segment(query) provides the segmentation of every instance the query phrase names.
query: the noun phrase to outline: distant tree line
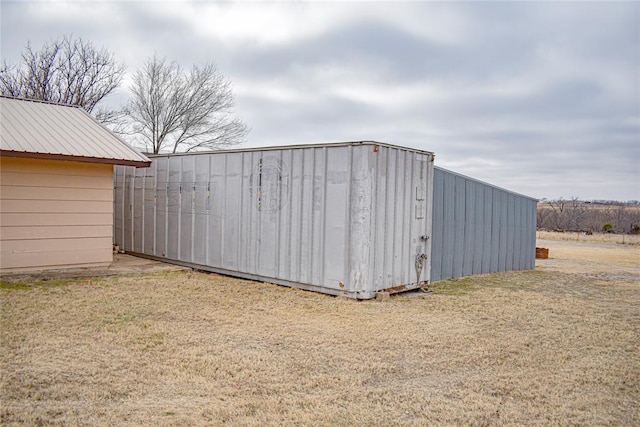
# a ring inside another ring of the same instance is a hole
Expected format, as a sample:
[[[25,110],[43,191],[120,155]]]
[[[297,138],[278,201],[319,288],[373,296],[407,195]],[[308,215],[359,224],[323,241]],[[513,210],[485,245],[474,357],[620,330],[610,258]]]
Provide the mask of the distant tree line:
[[[0,94],[4,95],[81,106],[98,120],[146,151],[154,153],[214,149],[243,142],[248,132],[247,126],[233,115],[234,99],[230,83],[211,62],[202,66],[194,65],[188,70],[183,69],[179,63],[153,54],[134,75],[130,89],[131,99],[127,104],[114,108],[105,108],[103,100],[120,86],[127,68],[116,61],[115,56],[105,48],[97,49],[89,42],[80,38],[66,36],[46,43],[37,50],[28,42],[19,62],[14,64],[4,61],[0,69]]]
[[[609,201],[600,201],[594,202],[582,201],[577,198],[565,199],[561,198],[556,200],[543,200],[538,203],[537,216],[537,225],[538,229],[558,231],[602,232],[624,234],[640,234],[640,205],[635,201],[625,203]]]

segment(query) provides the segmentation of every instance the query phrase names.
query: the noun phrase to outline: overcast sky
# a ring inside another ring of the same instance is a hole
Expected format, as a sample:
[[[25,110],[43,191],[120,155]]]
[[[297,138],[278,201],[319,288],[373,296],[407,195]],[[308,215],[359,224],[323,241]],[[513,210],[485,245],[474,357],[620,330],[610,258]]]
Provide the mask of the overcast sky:
[[[119,2],[1,2],[1,58],[15,63],[28,40],[35,46],[69,33],[111,50],[131,75],[154,51],[187,67],[212,61],[233,82],[237,114],[251,129],[247,147],[356,140],[374,140],[436,152],[437,165],[537,198],[640,199],[640,3],[476,2],[243,3]],[[122,89],[111,97],[110,104],[127,102],[127,78]]]

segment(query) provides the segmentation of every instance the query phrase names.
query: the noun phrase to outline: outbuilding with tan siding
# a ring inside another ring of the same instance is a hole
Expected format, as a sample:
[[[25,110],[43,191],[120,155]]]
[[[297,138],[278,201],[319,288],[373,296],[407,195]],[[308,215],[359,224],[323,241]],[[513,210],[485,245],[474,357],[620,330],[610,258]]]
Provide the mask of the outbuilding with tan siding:
[[[0,273],[109,265],[112,261],[113,227],[113,166],[117,164],[148,168],[150,161],[100,124],[81,108],[77,107],[16,98],[0,97]]]

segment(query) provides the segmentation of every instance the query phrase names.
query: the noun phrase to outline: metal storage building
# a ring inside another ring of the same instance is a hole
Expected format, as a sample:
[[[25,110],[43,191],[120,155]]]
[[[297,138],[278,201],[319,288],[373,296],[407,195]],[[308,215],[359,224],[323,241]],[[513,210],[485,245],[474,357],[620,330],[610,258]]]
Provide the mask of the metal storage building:
[[[433,282],[450,278],[454,278],[483,273],[517,270],[533,269],[535,262],[536,217],[537,199],[511,192],[439,167],[435,167],[434,174],[431,278]]]
[[[392,292],[417,288],[425,283],[474,274],[534,268],[535,257],[536,200],[433,166],[433,153],[369,141],[359,142],[152,156],[152,167],[146,170],[129,167],[116,167],[115,189],[115,242],[129,252],[220,273],[360,299],[372,298],[379,290]]]
[[[115,181],[115,242],[126,251],[210,271],[361,299],[374,297],[376,292],[414,289],[430,281],[430,247],[433,177],[433,153],[374,142],[345,143],[237,150],[189,154],[150,156],[153,161],[149,169],[117,167]]]
[[[0,96],[0,273],[106,265],[112,263],[113,223],[113,165],[149,166],[150,161],[107,130],[82,109],[78,107]]]

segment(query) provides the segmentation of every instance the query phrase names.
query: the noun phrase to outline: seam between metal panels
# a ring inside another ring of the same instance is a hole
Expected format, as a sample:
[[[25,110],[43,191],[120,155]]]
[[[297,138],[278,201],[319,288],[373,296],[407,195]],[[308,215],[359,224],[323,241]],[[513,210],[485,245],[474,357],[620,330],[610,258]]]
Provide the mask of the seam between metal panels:
[[[165,255],[169,255],[171,249],[170,244],[170,238],[169,233],[171,228],[170,225],[171,195],[170,191],[173,184],[171,174],[172,168],[174,167],[172,162],[167,157],[165,167],[165,177],[166,195],[165,210],[166,214],[165,223]]]
[[[251,240],[251,256],[248,261],[251,262],[251,268],[247,268],[247,271],[257,273],[259,270],[260,261],[259,252],[259,239],[261,231],[260,223],[261,215],[260,205],[257,205],[256,194],[252,195],[251,205],[252,219],[251,221],[253,232],[249,237]],[[254,168],[256,164],[260,163],[260,172],[262,165],[262,157],[263,153],[259,152],[251,153],[251,167]],[[260,188],[260,178],[257,178],[258,180],[257,188]],[[257,169],[251,169],[255,172]]]
[[[129,247],[134,248],[134,215],[133,206],[134,202],[135,172],[131,180],[130,178],[129,189],[129,197],[128,204],[129,202],[130,225],[131,229],[130,234],[130,243]]]
[[[296,228],[297,232],[293,234],[294,227],[292,227],[288,236],[288,249],[285,258],[289,259],[289,263],[284,265],[286,266],[288,278],[293,276],[293,267],[294,263],[290,261],[293,256],[293,240],[301,241],[301,237],[298,235],[302,229],[302,215],[298,215],[298,219],[294,217],[294,210],[293,195],[294,191],[293,184],[293,176],[294,172],[293,165],[293,152],[292,150],[291,159],[291,175],[290,179],[291,183],[291,191],[289,191],[289,219],[288,224],[293,225],[293,221],[295,220],[297,224]],[[305,190],[304,189],[301,180],[299,187],[300,197]],[[296,275],[298,279],[300,278]],[[303,161],[304,163],[304,156]]]
[[[399,230],[397,225],[394,230],[394,244],[392,255],[397,256],[398,252],[402,250],[402,248],[398,248],[396,244],[398,237],[404,242],[402,234],[404,229],[404,219],[402,213],[404,206],[399,206],[398,200],[404,200],[404,196],[401,191],[401,183],[404,177],[404,170],[400,170],[400,161],[399,163],[400,152],[397,156],[396,167],[395,197],[396,201],[394,208],[395,213],[394,217],[394,221],[399,223]],[[392,281],[397,276],[402,276],[402,268],[400,265],[400,271],[396,271],[396,263],[394,259],[392,271]],[[400,236],[395,235],[399,231]],[[402,156],[404,160],[404,152]],[[399,211],[400,215],[397,215]],[[403,166],[405,166],[403,161]]]
[[[385,218],[383,240],[384,238],[383,261],[383,271],[382,286],[386,285],[390,261],[388,240],[390,224],[389,217],[389,209],[390,187],[389,182],[390,172],[389,174],[391,159],[390,150],[385,151],[387,155],[386,162],[385,187]],[[394,243],[392,239],[391,243],[392,249]],[[395,218],[395,212],[394,214],[394,220]]]
[[[367,254],[369,266],[369,270],[371,275],[370,279],[372,282],[374,291],[378,289],[376,277],[376,262],[377,228],[376,230],[378,209],[376,209],[378,200],[377,187],[378,187],[379,167],[379,158],[380,152],[378,148],[373,157],[374,158],[373,165],[374,174],[372,175],[370,184],[371,198],[370,207],[371,211],[369,221],[369,226],[371,242],[371,246],[368,254]],[[367,164],[369,170],[371,170],[370,165]]]
[[[139,231],[140,233],[140,246],[143,252],[145,252],[145,235],[144,237],[145,229],[145,215],[146,209],[145,202],[146,190],[146,184],[145,180],[146,174],[146,169],[141,177],[137,177],[137,172],[135,176],[141,180],[140,192],[141,194],[139,195],[141,202],[140,211],[140,215],[141,219],[140,222],[141,226]]]
[[[236,268],[248,270],[250,261],[251,234],[250,221],[252,215],[251,210],[253,200],[252,199],[250,189],[247,194],[247,188],[250,188],[252,179],[251,172],[253,165],[252,158],[247,159],[243,156],[240,160],[240,174],[239,178],[240,182],[239,199],[237,205],[238,210],[237,217],[239,219],[237,231],[241,236],[246,229],[246,237],[237,243],[235,257],[237,264]],[[216,192],[220,193],[221,205],[226,202],[227,197],[226,190],[226,180],[224,183],[225,187],[220,188],[217,182],[215,188]],[[222,235],[219,247],[220,265],[225,265],[222,246]],[[226,214],[226,210],[222,208],[218,216],[223,220]],[[249,221],[245,221],[245,216],[249,216]],[[225,161],[225,177],[226,175],[226,160]],[[229,158],[231,156],[225,156],[225,158]],[[212,169],[209,176],[213,173]],[[211,156],[212,160],[215,157]],[[215,178],[218,180],[219,176]]]
[[[402,229],[401,233],[402,239],[400,258],[405,259],[404,254],[412,252],[407,249],[409,245],[411,233],[411,220],[407,221],[408,215],[412,213],[407,211],[408,206],[412,201],[407,187],[410,187],[413,178],[412,163],[406,152],[403,155],[403,163],[402,198]],[[400,283],[411,283],[410,271],[411,267],[410,263],[406,262],[404,266],[401,267],[401,276]],[[407,185],[407,180],[410,183]]]
[[[324,169],[322,204],[323,208],[322,213],[321,229],[322,233],[321,244],[322,268],[320,269],[321,275],[321,283],[326,283],[325,279],[326,261],[326,256],[325,252],[326,244],[326,228],[327,194],[328,170],[328,155],[326,147],[322,147],[322,157]]]
[[[209,231],[211,216],[210,217],[211,211],[210,201],[211,191],[211,158],[207,158],[206,183],[207,187],[205,207],[204,226],[204,257],[205,262],[209,262],[209,253],[210,249],[209,244]]]
[[[226,209],[227,199],[226,194],[221,199],[221,203],[222,207],[220,215],[221,221],[220,234],[220,264],[224,265],[225,262],[224,257],[225,239],[226,221]],[[223,176],[224,188],[227,189],[228,187],[228,177],[227,170],[228,156],[224,156],[224,178]]]
[[[308,223],[306,229],[308,245],[307,246],[307,280],[311,282],[315,279],[313,274],[314,268],[314,229],[315,225],[314,220],[314,187],[315,165],[315,149],[305,150],[301,153],[303,160],[301,174],[301,183],[309,186],[310,190],[306,195],[308,200],[309,212],[307,221]],[[310,163],[311,174],[305,174],[306,169],[307,171],[306,162]],[[301,230],[303,222],[301,216]],[[300,188],[304,189],[304,185]]]
[[[415,213],[415,206],[417,206],[417,202],[414,195],[415,181],[415,170],[414,170],[416,161],[414,152],[409,155],[405,155],[409,164],[408,166],[410,179],[408,180],[409,184],[405,183],[406,188],[405,191],[405,196],[408,200],[405,201],[404,205],[408,212],[405,212],[405,220],[408,220],[408,229],[405,234],[406,242],[403,246],[408,255],[405,260],[411,260],[414,249],[411,243],[414,239],[415,233],[414,227],[418,220]],[[407,280],[402,281],[410,284],[413,283],[412,278],[412,267],[415,267],[409,262],[406,263]],[[416,283],[419,282],[417,278]]]
[[[301,162],[300,178],[301,200],[300,206],[302,214],[299,219],[299,228],[301,235],[301,239],[307,242],[306,249],[306,264],[305,268],[306,272],[306,278],[308,282],[313,282],[313,264],[313,205],[313,184],[308,182],[308,179],[305,179],[305,172],[307,169],[306,165],[308,161],[308,155],[311,154],[311,160],[313,160],[313,151],[303,150],[305,151],[300,152]],[[311,208],[307,219],[308,223],[306,228],[303,228],[304,223],[303,219],[308,216],[306,211],[305,213],[305,202]],[[307,195],[305,191],[305,185],[311,185],[311,190]],[[302,270],[299,277],[302,278]],[[293,164],[292,165],[290,169],[293,169]],[[302,237],[302,233],[306,234]],[[293,155],[292,157],[292,163],[293,163]]]
[[[354,292],[359,291],[354,288],[355,283],[351,283],[350,273],[352,264],[351,259],[351,236],[348,230],[350,227],[352,218],[351,211],[352,207],[351,205],[353,186],[352,178],[353,162],[353,146],[347,146],[348,157],[347,186],[347,190],[344,216],[346,225],[344,229],[345,259],[344,269],[342,274],[343,278],[343,282],[347,283],[346,290]]]
[[[427,163],[425,164],[426,172],[426,178],[425,182],[427,193],[425,196],[426,211],[427,213],[425,219],[426,234],[429,239],[426,244],[426,248],[428,257],[427,267],[428,275],[428,283],[432,283],[431,274],[432,270],[431,261],[433,253],[432,247],[433,243],[433,221],[434,213],[433,215],[434,183],[434,168],[430,166],[434,161],[433,155],[431,154],[427,156]]]
[[[182,258],[182,205],[183,201],[182,199],[183,195],[182,190],[182,163],[181,159],[177,159],[179,160],[178,165],[179,166],[177,175],[179,178],[178,182],[179,186],[178,203],[178,218],[177,231],[178,229],[177,238],[177,246],[176,251],[178,260]]]
[[[191,204],[190,202],[191,210],[190,221],[191,225],[190,254],[190,259],[193,263],[195,260],[195,233],[196,217],[197,213],[195,208],[197,176],[196,169],[197,162],[196,162],[194,157],[193,159],[191,170],[192,177],[191,178]]]
[[[275,227],[276,232],[275,245],[275,252],[274,256],[275,268],[275,273],[280,271],[280,246],[281,239],[280,235],[282,215],[282,206],[276,210]],[[282,192],[283,188],[282,176],[280,176],[280,183],[278,186],[278,199],[282,205],[283,196]],[[279,152],[279,159],[280,165],[286,165],[284,162],[284,158],[285,152],[293,153],[291,150],[283,150]]]
[[[260,247],[261,249],[262,240],[264,212],[262,202],[262,198],[258,211],[257,215],[259,219],[257,222],[257,239],[255,249],[256,247],[256,263],[255,270],[256,274],[260,274],[262,258]],[[260,176],[262,180],[262,169],[264,166],[264,162],[265,158],[264,153],[260,153],[260,159],[261,165]],[[261,184],[260,186],[261,190],[262,188]]]
[[[152,171],[153,175],[154,191],[153,196],[154,194],[153,205],[153,234],[152,243],[153,247],[152,251],[155,255],[157,251],[157,242],[156,244],[157,236],[156,229],[157,223],[157,190],[158,186],[157,177],[157,164],[154,163]]]
[[[466,221],[467,214],[466,195],[466,181],[462,181],[462,192],[461,196],[458,200],[461,205],[461,216],[460,220],[462,224],[462,235],[461,239],[462,243],[461,252],[461,265],[460,265],[463,276],[464,276],[464,267],[469,254],[468,254],[466,246],[466,242],[468,237],[468,232],[469,232]]]
[[[313,235],[316,227],[317,215],[314,204],[316,197],[316,149],[312,148],[309,152],[310,156],[311,170],[311,174],[309,174],[309,185],[311,188],[311,224],[309,233],[311,234],[309,242],[309,250],[310,254],[309,259],[309,276],[313,281],[314,275],[314,271],[319,270],[318,266],[318,262],[313,255],[316,244],[316,240]],[[304,151],[302,154],[302,182],[304,182],[304,157],[308,151]],[[300,215],[300,230],[302,230],[302,215]],[[300,185],[301,192],[304,192],[304,185]]]
[[[297,228],[298,248],[296,256],[297,260],[296,278],[301,281],[302,273],[302,249],[304,240],[303,218],[305,214],[304,209],[305,196],[304,187],[305,182],[304,177],[304,152],[301,153],[302,162],[299,181],[300,195],[299,202],[297,207],[297,211],[299,214],[297,220]],[[292,156],[291,154],[290,170],[293,175],[294,167],[293,163],[294,159],[293,150],[291,150]],[[293,210],[291,207],[288,211],[293,215]],[[307,263],[309,262],[311,257],[308,257]],[[308,239],[309,244],[311,244],[311,239]],[[290,191],[291,196],[294,191]],[[288,223],[293,224],[293,220]]]
[[[294,212],[293,206],[295,198],[293,190],[290,193],[290,199],[291,207],[289,211],[290,213],[290,224],[293,224],[294,216],[296,223],[295,234],[291,232],[290,241],[290,252],[295,247],[296,249],[295,254],[289,253],[289,260],[295,260],[296,269],[291,261],[289,268],[290,272],[290,277],[295,277],[299,280],[301,277],[302,271],[301,266],[302,256],[301,251],[303,239],[303,226],[304,206],[303,202],[304,198],[304,177],[303,179],[304,164],[303,163],[301,170],[301,174],[299,182],[299,187],[297,196],[299,201],[296,205],[296,208]],[[293,163],[293,150],[290,170],[291,168],[292,174],[295,169]],[[294,246],[294,240],[298,244]],[[302,161],[304,162],[304,156],[302,156],[303,160]]]
[[[241,207],[242,211],[241,221],[241,226],[245,227],[246,233],[245,238],[241,243],[240,248],[244,265],[243,266],[246,271],[250,270],[251,254],[251,241],[252,237],[253,211],[252,207],[253,199],[251,191],[251,187],[249,187],[249,191],[246,193],[242,193]],[[242,165],[243,170],[242,183],[243,188],[245,184],[245,178],[244,174],[248,173],[248,178],[246,184],[253,186],[251,173],[253,166],[253,158],[252,154],[248,154],[246,159],[243,158]],[[249,163],[249,172],[245,171],[245,162]],[[246,217],[247,217],[247,221],[242,221]],[[211,156],[212,160],[215,156]]]

